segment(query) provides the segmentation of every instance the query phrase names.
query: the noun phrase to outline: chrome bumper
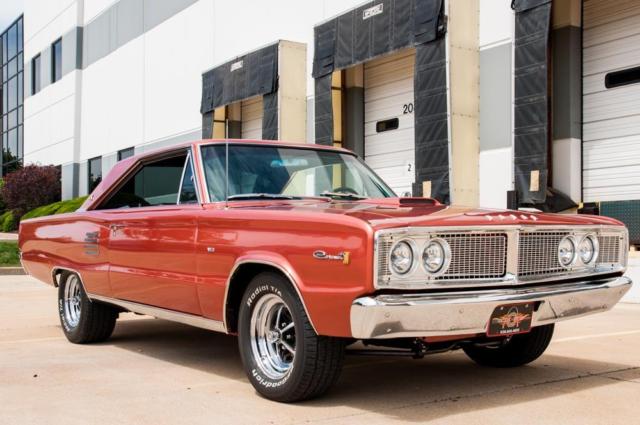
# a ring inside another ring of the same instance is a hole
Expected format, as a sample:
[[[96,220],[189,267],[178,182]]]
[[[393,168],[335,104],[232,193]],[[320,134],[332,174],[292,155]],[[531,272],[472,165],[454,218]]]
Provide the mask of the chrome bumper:
[[[477,290],[460,292],[386,295],[357,298],[352,305],[350,315],[352,336],[361,339],[440,336],[478,334],[486,332],[490,315],[497,306],[516,302],[540,302],[532,318],[532,326],[538,326],[611,309],[631,287],[632,281],[626,277],[620,277],[600,280],[556,284],[531,288],[514,288],[495,290]]]

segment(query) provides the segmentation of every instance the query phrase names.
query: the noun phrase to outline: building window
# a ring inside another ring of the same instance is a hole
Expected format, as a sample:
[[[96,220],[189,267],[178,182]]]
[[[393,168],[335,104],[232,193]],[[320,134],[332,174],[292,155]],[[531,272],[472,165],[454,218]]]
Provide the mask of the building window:
[[[51,78],[53,84],[60,79],[62,75],[62,40],[58,39],[52,44],[51,48],[52,52],[51,61]]]
[[[89,159],[88,164],[88,189],[89,193],[93,191],[98,185],[101,181],[102,177],[102,157],[97,157],[95,158]]]
[[[34,95],[40,91],[41,87],[41,58],[39,53],[32,59],[31,74],[32,72],[31,79],[32,87],[31,94]]]
[[[118,151],[117,154],[117,160],[120,161],[124,159],[128,158],[134,155],[134,149],[135,148],[132,147],[124,149]]]
[[[23,43],[22,15],[8,27],[4,32],[0,33],[0,95],[1,99],[0,110],[0,122],[1,162],[0,169],[3,175],[20,168],[22,164],[23,148]]]

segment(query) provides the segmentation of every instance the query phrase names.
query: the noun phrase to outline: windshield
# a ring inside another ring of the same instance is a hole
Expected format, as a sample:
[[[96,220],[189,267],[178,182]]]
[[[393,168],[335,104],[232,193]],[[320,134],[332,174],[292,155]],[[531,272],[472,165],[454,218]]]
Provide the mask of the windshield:
[[[330,151],[284,147],[228,144],[228,187],[225,183],[226,169],[226,145],[217,144],[202,146],[202,155],[208,193],[212,202],[229,200],[252,199],[291,199],[323,196],[348,199],[380,198],[396,196],[392,190],[362,162],[353,155]]]

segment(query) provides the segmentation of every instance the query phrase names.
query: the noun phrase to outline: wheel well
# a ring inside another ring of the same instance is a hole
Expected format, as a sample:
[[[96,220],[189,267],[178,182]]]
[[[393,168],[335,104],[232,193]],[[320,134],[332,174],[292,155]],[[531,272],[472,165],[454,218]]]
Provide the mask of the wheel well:
[[[64,275],[72,272],[63,268],[54,268],[52,272],[52,278],[54,287],[58,287]]]
[[[253,278],[259,274],[265,272],[271,272],[276,273],[282,276],[293,285],[289,277],[284,274],[281,270],[274,266],[268,264],[256,263],[246,263],[239,266],[235,271],[230,279],[224,312],[227,332],[232,333],[237,333],[240,303],[243,295],[246,289]]]

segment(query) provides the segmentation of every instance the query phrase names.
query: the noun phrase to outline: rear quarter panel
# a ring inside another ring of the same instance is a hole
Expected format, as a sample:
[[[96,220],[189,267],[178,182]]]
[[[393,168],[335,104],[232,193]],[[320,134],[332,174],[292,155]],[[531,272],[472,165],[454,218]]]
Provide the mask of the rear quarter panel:
[[[80,212],[21,221],[19,233],[19,247],[21,251],[22,262],[27,272],[37,279],[49,284],[54,284],[52,273],[55,268],[63,268],[78,272],[81,276],[86,291],[93,293],[107,296],[111,293],[108,281],[108,258],[106,248],[106,243],[108,239],[108,228],[100,217],[93,213]]]

